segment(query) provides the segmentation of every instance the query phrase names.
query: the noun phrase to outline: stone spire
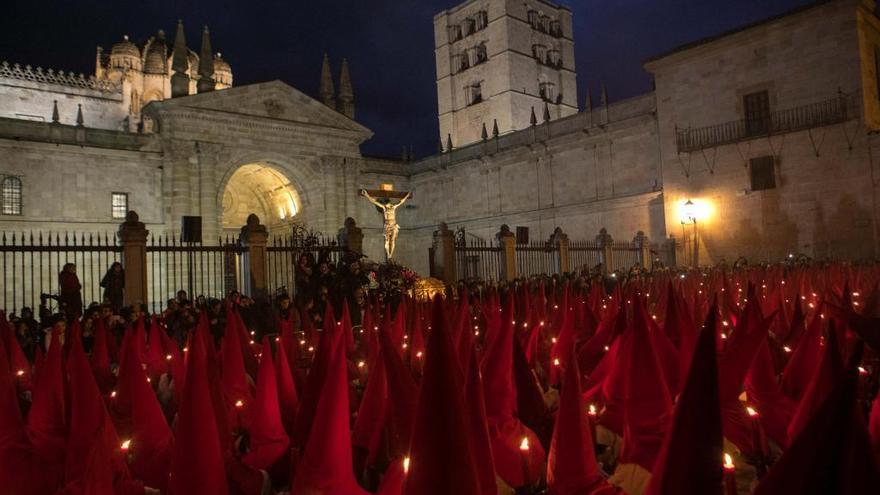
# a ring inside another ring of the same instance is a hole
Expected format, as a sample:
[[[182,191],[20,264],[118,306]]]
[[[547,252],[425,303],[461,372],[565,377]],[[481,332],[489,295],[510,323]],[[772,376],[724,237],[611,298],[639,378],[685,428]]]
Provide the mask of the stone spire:
[[[440,136],[438,142],[438,153],[442,153],[444,152],[443,141],[442,136]]]
[[[189,83],[190,79],[187,74],[188,66],[188,52],[185,39],[183,23],[182,20],[178,20],[173,48],[172,61],[172,65],[173,73],[171,77],[171,97],[177,97],[189,95]]]
[[[543,114],[543,118],[544,122],[549,122],[551,118],[551,117],[548,104],[545,100]]]
[[[338,111],[349,118],[354,120],[355,114],[354,95],[350,77],[349,69],[347,59],[343,57],[340,73],[338,100]]]
[[[488,135],[487,128],[485,122],[482,123],[481,138],[484,142],[485,141],[488,139]]]
[[[55,123],[59,123],[60,121],[59,112],[57,102],[57,100],[53,100],[52,122]]]
[[[534,108],[533,106],[531,107],[530,124],[533,126],[537,124],[537,119]]]
[[[498,126],[497,119],[493,119],[493,127],[492,134],[494,138],[497,138],[499,135],[499,130]]]
[[[215,90],[215,82],[213,78],[214,72],[214,68],[213,53],[211,47],[208,25],[205,25],[203,30],[198,71],[199,78],[197,84],[198,94]]]
[[[76,119],[76,123],[77,127],[83,127],[84,125],[84,121],[81,104],[78,104],[77,114]]]
[[[321,99],[325,105],[331,108],[336,108],[335,101],[335,92],[331,74],[329,58],[325,52],[321,72],[320,88],[319,90]]]
[[[447,152],[452,151],[453,147],[451,135],[451,133],[447,135],[447,144],[446,148]]]

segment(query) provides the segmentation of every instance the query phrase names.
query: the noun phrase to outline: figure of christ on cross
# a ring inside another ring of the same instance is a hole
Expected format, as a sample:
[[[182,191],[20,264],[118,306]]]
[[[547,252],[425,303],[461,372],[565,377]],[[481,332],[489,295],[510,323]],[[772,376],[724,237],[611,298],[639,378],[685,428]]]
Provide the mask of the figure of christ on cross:
[[[391,260],[396,245],[396,241],[400,228],[396,221],[396,209],[401,206],[404,202],[410,198],[412,193],[408,192],[401,197],[399,193],[385,190],[373,191],[362,189],[358,193],[365,198],[382,211],[384,222],[384,231],[386,260]],[[394,202],[395,196],[398,201]]]

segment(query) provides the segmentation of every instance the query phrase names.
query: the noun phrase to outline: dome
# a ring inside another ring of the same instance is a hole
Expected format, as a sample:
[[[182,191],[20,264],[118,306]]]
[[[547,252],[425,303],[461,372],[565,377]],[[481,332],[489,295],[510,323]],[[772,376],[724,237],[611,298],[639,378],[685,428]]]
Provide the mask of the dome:
[[[231,74],[231,68],[228,62],[221,58],[221,56],[218,52],[214,59],[214,69],[215,73],[227,73]]]
[[[166,49],[163,43],[155,41],[153,41],[148,48],[144,65],[144,72],[151,74],[166,74]]]
[[[113,45],[111,51],[111,56],[127,56],[140,57],[140,52],[135,44],[131,42],[128,38],[128,36],[124,36],[123,40]]]

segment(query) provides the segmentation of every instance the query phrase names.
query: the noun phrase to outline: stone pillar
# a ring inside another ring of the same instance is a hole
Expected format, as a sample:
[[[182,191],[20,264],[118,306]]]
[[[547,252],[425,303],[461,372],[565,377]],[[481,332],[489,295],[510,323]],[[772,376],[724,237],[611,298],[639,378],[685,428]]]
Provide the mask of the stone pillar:
[[[363,237],[362,229],[357,226],[356,221],[351,217],[345,218],[344,227],[340,229],[338,233],[337,238],[339,245],[345,249],[346,253],[355,253],[358,255],[363,255],[363,249],[362,245]]]
[[[596,237],[596,243],[599,250],[599,255],[602,266],[603,274],[607,275],[613,271],[613,240],[610,234],[607,233],[607,228],[601,228],[599,233]]]
[[[569,240],[568,235],[564,233],[560,227],[556,227],[550,239],[552,245],[556,247],[558,255],[557,266],[559,275],[571,272],[569,250]]]
[[[517,277],[516,254],[516,243],[515,234],[511,232],[508,225],[503,224],[496,236],[501,252],[501,256],[502,280],[511,281]]]
[[[454,234],[448,227],[446,223],[441,223],[438,228],[433,234],[433,256],[432,265],[435,272],[431,275],[437,277],[447,284],[451,285],[455,284],[458,278],[457,273],[455,250],[455,241]]]
[[[260,219],[254,214],[249,214],[246,225],[241,228],[239,239],[242,246],[246,248],[242,261],[244,269],[243,292],[255,299],[267,298],[267,276],[266,272],[267,266],[267,248],[268,232],[266,227],[260,223]]]
[[[633,239],[633,246],[639,250],[639,264],[643,270],[650,270],[652,266],[653,259],[652,259],[649,240],[643,231],[638,231],[636,235]]]
[[[135,303],[147,303],[147,277],[146,240],[148,233],[143,222],[139,222],[139,215],[134,211],[128,211],[125,220],[119,227],[117,235],[122,247],[122,261],[124,269],[124,304],[129,305]]]

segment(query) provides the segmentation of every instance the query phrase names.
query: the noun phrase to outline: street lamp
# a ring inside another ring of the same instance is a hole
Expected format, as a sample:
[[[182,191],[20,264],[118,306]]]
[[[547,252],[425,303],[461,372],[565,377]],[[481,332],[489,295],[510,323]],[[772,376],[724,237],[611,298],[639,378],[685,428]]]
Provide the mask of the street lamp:
[[[680,222],[682,226],[682,231],[684,235],[685,225],[693,225],[693,237],[692,265],[697,268],[698,264],[698,253],[699,245],[698,241],[697,220],[698,213],[697,210],[697,205],[689,198],[682,206],[680,211],[681,215]]]

